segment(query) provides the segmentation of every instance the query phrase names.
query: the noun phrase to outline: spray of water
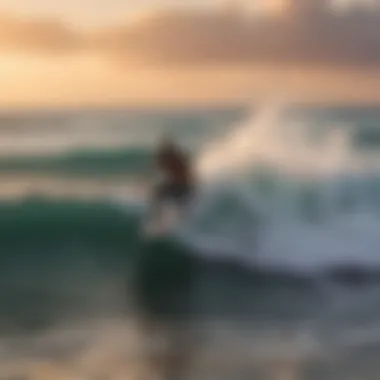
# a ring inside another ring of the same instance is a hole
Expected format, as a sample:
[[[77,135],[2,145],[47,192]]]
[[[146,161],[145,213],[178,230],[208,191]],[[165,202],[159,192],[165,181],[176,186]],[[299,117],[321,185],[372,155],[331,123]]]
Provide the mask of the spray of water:
[[[198,169],[204,184],[209,184],[212,190],[200,206],[199,220],[208,220],[209,225],[219,225],[220,229],[211,235],[202,224],[203,235],[193,234],[192,238],[203,252],[210,248],[210,240],[213,251],[229,250],[234,258],[266,267],[292,271],[317,272],[341,265],[348,265],[380,269],[380,256],[377,248],[380,244],[380,238],[377,232],[379,219],[379,198],[374,190],[379,170],[378,155],[365,155],[355,150],[352,143],[351,125],[325,125],[325,133],[319,139],[312,139],[312,127],[306,123],[284,123],[282,114],[285,109],[282,105],[270,105],[257,112],[244,121],[232,127],[229,134],[206,146],[198,161]],[[271,175],[271,189],[260,187],[261,178],[256,177],[258,168]],[[234,212],[220,212],[227,200],[232,200]],[[241,240],[243,229],[245,238]]]
[[[231,128],[231,132],[206,147],[200,157],[198,163],[199,172],[204,179],[221,175],[241,173],[255,165],[266,165],[288,175],[312,177],[327,177],[344,173],[349,173],[361,171],[375,165],[375,158],[364,157],[354,153],[352,148],[350,132],[350,126],[342,125],[332,125],[327,134],[318,140],[311,138],[311,130],[308,124],[283,122],[282,115],[287,109],[283,104],[272,104],[250,114],[249,118]]]

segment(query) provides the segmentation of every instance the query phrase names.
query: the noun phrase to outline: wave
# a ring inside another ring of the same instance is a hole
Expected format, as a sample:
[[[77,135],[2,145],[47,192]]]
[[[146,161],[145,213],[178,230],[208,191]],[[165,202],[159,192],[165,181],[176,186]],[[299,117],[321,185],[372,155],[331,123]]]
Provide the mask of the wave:
[[[140,234],[141,209],[136,207],[137,203],[130,199],[123,204],[117,200],[82,201],[31,198],[21,201],[0,203],[0,254],[3,288],[7,290],[15,278],[30,276],[26,284],[42,282],[46,285],[61,280],[67,287],[67,276],[62,276],[62,270],[71,274],[74,289],[87,289],[86,298],[91,294],[105,294],[94,284],[124,280],[135,271],[133,260],[143,247],[154,250],[160,266],[149,260],[140,271],[144,278],[142,288],[151,290],[151,294],[162,285],[162,289],[175,288],[176,278],[165,285],[162,279],[174,273],[187,273],[188,263],[208,263],[212,266],[226,266],[230,272],[243,270],[249,276],[274,282],[282,278],[287,282],[299,278],[313,279],[328,276],[343,281],[356,281],[377,278],[380,271],[379,239],[378,228],[380,217],[380,174],[375,156],[367,156],[352,148],[350,131],[347,126],[331,125],[317,143],[309,138],[310,124],[285,124],[281,118],[282,108],[271,106],[230,129],[230,133],[213,143],[205,146],[199,157],[198,168],[203,182],[201,198],[191,217],[180,230],[179,240],[170,240],[149,248]],[[89,152],[63,156],[56,160],[18,161],[12,168],[42,168],[49,170],[97,170],[103,167],[105,171],[120,170],[127,172],[126,166],[140,174],[149,161],[150,151],[142,149],[114,152]],[[0,164],[0,168],[10,168],[9,162]],[[50,268],[45,276],[40,275],[44,268]],[[122,299],[119,282],[116,292]],[[111,301],[105,295],[102,302]]]
[[[43,328],[54,323],[106,315],[123,314],[137,305],[146,313],[154,313],[154,317],[183,312],[176,304],[177,299],[185,299],[185,286],[198,276],[191,266],[197,260],[181,243],[169,240],[151,243],[144,239],[140,230],[140,213],[132,203],[129,208],[121,209],[107,202],[97,202],[30,198],[23,201],[0,203],[0,303],[2,311],[0,315],[0,330],[8,332]]]
[[[267,270],[278,270],[290,273],[320,274],[338,267],[354,267],[369,271],[378,271],[380,267],[378,224],[380,219],[379,196],[380,175],[379,152],[369,155],[355,149],[350,127],[342,125],[330,125],[317,140],[310,137],[310,124],[284,123],[281,117],[284,107],[272,105],[232,128],[231,132],[217,141],[205,147],[198,161],[199,172],[210,193],[203,200],[197,214],[196,222],[187,236],[197,248],[208,247],[214,251],[228,247],[227,252],[212,255],[232,258],[237,261]]]
[[[328,272],[337,267],[345,268],[355,267],[368,271],[380,269],[380,257],[377,251],[380,242],[377,231],[380,215],[380,172],[378,154],[364,154],[353,147],[352,130],[349,125],[331,125],[316,139],[314,134],[310,135],[311,126],[307,123],[284,122],[283,114],[287,107],[270,105],[237,125],[232,125],[229,132],[218,140],[204,146],[197,163],[204,193],[182,236],[199,257],[218,261],[229,260],[266,271],[284,272],[310,275]],[[14,221],[21,220],[21,224],[4,222],[4,242],[28,232],[30,236],[45,229],[39,223],[45,220],[47,232],[52,225],[47,216],[67,215],[67,219],[52,232],[43,237],[48,240],[73,240],[68,236],[59,236],[65,231],[72,231],[73,236],[84,236],[89,229],[95,236],[111,245],[121,239],[127,247],[130,237],[126,232],[121,208],[112,222],[106,212],[88,219],[89,225],[85,222],[86,218],[66,211],[81,212],[68,206],[39,205],[39,214],[28,213],[24,210],[34,207],[32,203],[7,213],[7,205],[2,215],[14,214]],[[79,152],[54,158],[20,159],[0,162],[0,170],[19,170],[23,169],[53,171],[108,173],[124,172],[139,175],[149,169],[150,153],[148,149],[137,148],[117,151],[99,151]],[[98,218],[104,220],[105,233],[100,231],[103,224],[99,221],[99,230],[90,230]],[[75,220],[81,221],[81,233],[74,233]],[[39,215],[38,223],[30,218],[34,215]],[[127,206],[127,216],[130,209],[130,199]],[[26,230],[19,230],[22,224]],[[56,210],[49,214],[48,209]],[[90,206],[86,212],[91,213]]]
[[[210,287],[213,298],[217,299],[220,286],[230,284],[235,290],[242,286],[264,286],[295,289],[299,292],[307,292],[315,286],[315,280],[324,278],[341,283],[357,284],[380,279],[380,262],[377,252],[377,230],[372,220],[359,220],[348,230],[337,233],[344,223],[325,225],[320,228],[302,223],[289,225],[287,230],[281,225],[265,224],[257,240],[251,241],[251,228],[247,235],[235,233],[235,247],[231,246],[231,229],[224,234],[206,229],[200,219],[192,221],[186,235],[149,241],[141,235],[141,209],[133,203],[121,205],[107,201],[82,201],[31,198],[21,201],[0,203],[0,304],[4,312],[0,314],[1,326],[7,331],[36,329],[59,321],[123,313],[134,303],[155,316],[185,316],[190,313],[189,290],[194,281],[204,290]],[[223,213],[232,203],[222,201],[216,209],[215,218],[205,223],[213,229],[221,219],[217,212]],[[376,240],[367,241],[366,250],[352,242],[370,236]],[[221,307],[227,314],[232,312],[228,300]],[[256,232],[262,223],[260,215],[257,219]],[[243,312],[248,306],[239,305],[236,310]],[[337,250],[343,243],[350,251]],[[210,314],[218,308],[210,305]]]
[[[0,173],[32,173],[55,174],[86,175],[108,175],[124,173],[132,175],[144,175],[151,170],[151,152],[148,148],[130,147],[132,148],[85,150],[74,151],[58,155],[50,155],[17,157],[6,157],[0,158]]]
[[[246,116],[247,112],[229,110],[189,112],[150,112],[110,111],[98,114],[94,112],[61,113],[42,116],[38,114],[11,117],[0,120],[0,143],[1,147],[0,168],[1,172],[40,172],[89,175],[128,172],[135,174],[149,169],[149,157],[156,141],[163,132],[171,133],[196,152],[204,143],[202,168],[226,160],[222,152],[232,153],[230,163],[235,171],[241,166],[252,166],[255,159],[256,166],[261,162],[274,168],[281,159],[283,171],[285,161],[289,169],[306,172],[325,171],[327,166],[333,167],[331,160],[347,161],[347,157],[338,156],[349,149],[360,153],[368,162],[368,156],[375,155],[379,147],[379,133],[378,122],[380,115],[379,109],[333,109],[299,109],[292,107],[281,110],[272,105],[264,110],[256,109]],[[215,136],[221,134],[222,138],[213,142]],[[330,118],[337,120],[336,124],[329,122]],[[231,121],[240,119],[241,123],[235,124]],[[246,149],[253,153],[247,155]]]

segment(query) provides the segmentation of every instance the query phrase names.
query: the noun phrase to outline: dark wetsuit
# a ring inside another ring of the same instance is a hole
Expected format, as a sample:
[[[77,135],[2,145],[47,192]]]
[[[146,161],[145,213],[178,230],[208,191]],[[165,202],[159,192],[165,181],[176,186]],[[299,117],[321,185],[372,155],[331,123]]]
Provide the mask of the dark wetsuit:
[[[158,167],[164,174],[164,180],[156,187],[154,196],[155,201],[166,200],[173,200],[177,202],[187,202],[193,194],[194,188],[194,179],[188,158],[185,153],[177,149],[173,146],[165,146],[159,150],[156,159],[156,163]]]

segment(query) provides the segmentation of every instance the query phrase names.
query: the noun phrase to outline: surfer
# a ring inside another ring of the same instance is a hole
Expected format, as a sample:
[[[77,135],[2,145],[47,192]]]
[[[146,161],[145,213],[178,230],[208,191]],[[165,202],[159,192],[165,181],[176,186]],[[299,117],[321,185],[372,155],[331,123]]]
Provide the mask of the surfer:
[[[193,172],[191,163],[187,154],[176,144],[170,138],[164,138],[159,146],[155,155],[155,164],[162,177],[162,179],[155,188],[153,192],[153,209],[156,210],[162,202],[168,201],[173,202],[182,207],[186,207],[188,203],[194,195],[195,183],[195,177]]]
[[[194,346],[193,338],[190,334],[191,309],[193,292],[195,264],[190,254],[184,246],[177,241],[159,237],[166,236],[167,215],[171,213],[165,210],[165,203],[173,204],[182,217],[194,195],[195,181],[192,165],[185,151],[169,138],[165,137],[160,143],[154,155],[154,162],[156,171],[161,177],[153,189],[149,219],[145,230],[148,234],[137,258],[134,296],[137,320],[143,336],[147,337],[143,360],[145,360],[148,367],[161,378],[167,380],[178,380],[183,379],[190,367]],[[154,337],[165,344],[156,346]],[[158,239],[150,239],[151,236],[158,236]]]

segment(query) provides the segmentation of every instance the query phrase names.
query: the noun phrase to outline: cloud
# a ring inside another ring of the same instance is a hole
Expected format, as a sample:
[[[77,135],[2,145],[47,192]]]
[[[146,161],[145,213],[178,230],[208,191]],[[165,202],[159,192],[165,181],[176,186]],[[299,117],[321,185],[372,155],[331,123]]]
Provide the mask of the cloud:
[[[347,14],[343,16],[327,15],[296,19],[284,17],[260,19],[241,13],[229,13],[216,10],[193,10],[167,9],[155,11],[133,22],[129,20],[122,24],[107,28],[79,32],[55,19],[38,19],[34,20],[22,19],[8,15],[0,15],[0,49],[54,53],[74,53],[84,51],[90,51],[123,64],[136,63],[155,66],[170,64],[188,66],[211,64],[237,64],[246,65],[261,63],[272,63],[276,64],[295,63],[354,65],[380,64],[380,14]]]
[[[227,63],[231,61],[243,62],[252,60],[252,39],[257,40],[247,27],[246,23],[241,20],[231,20],[223,14],[201,11],[190,11],[168,10],[158,12],[138,23],[131,25],[122,25],[102,31],[98,40],[100,47],[114,56],[123,57],[130,57],[148,62],[157,63],[195,64],[208,62],[217,63]]]
[[[76,32],[71,28],[65,25],[58,20],[46,18],[34,19],[23,18],[15,15],[2,13],[0,16],[0,50],[5,51],[38,52],[50,53],[65,52],[81,49],[84,47],[83,36]]]

